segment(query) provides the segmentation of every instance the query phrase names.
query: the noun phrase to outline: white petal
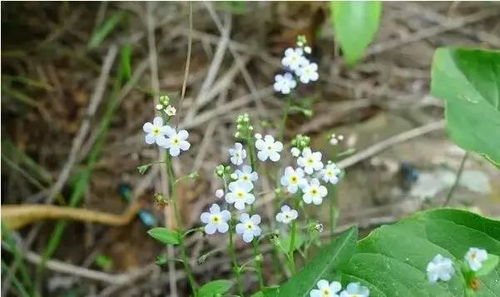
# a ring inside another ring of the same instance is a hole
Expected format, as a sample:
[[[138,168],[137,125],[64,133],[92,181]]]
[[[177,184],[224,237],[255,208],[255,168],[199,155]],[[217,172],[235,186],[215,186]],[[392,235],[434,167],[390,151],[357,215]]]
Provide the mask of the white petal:
[[[207,224],[204,229],[205,231],[205,233],[210,234],[214,234],[216,231],[217,230],[215,225],[211,224]]]
[[[206,224],[209,222],[210,217],[210,213],[206,212],[203,212],[200,217],[201,222],[202,222]]]
[[[176,134],[175,129],[174,129],[168,125],[163,128],[162,129],[167,136],[170,137],[174,136]]]
[[[231,216],[231,213],[227,210],[223,210],[221,213],[222,218],[226,221],[230,220]]]
[[[223,222],[217,225],[217,229],[220,233],[224,233],[228,231],[229,227],[229,225],[225,222]]]
[[[245,202],[244,202],[240,200],[236,200],[234,203],[234,207],[239,210],[243,210],[245,207]]]
[[[238,223],[236,226],[236,232],[239,234],[243,234],[245,230],[245,227],[243,223]]]
[[[261,220],[261,217],[259,215],[255,214],[256,215],[251,215],[253,216],[249,219],[256,225],[260,224]]]
[[[270,160],[274,162],[277,162],[280,158],[280,154],[274,151],[269,155]]]
[[[266,161],[268,157],[269,157],[267,152],[260,150],[262,151],[259,151],[257,155],[259,160],[262,161]]]
[[[178,133],[179,138],[182,140],[186,140],[188,138],[189,134],[186,130],[180,130]]]
[[[249,243],[253,240],[254,236],[252,232],[249,232],[247,231],[243,233],[243,240],[248,243]]]
[[[156,144],[161,147],[164,147],[167,143],[167,139],[163,136],[157,136],[156,139]]]
[[[340,282],[334,281],[330,284],[330,288],[332,292],[336,293],[341,290],[342,287]]]
[[[211,212],[209,213],[216,214],[220,213],[220,209],[219,205],[215,204],[212,204],[212,205],[209,210]]]
[[[154,135],[152,134],[147,134],[145,137],[145,141],[147,144],[151,144],[155,143],[156,139]]]
[[[265,142],[261,139],[257,139],[255,143],[255,147],[259,150],[263,150],[265,146]]]
[[[163,126],[163,119],[160,117],[155,117],[153,120],[153,124],[155,127],[159,127]]]
[[[190,143],[186,141],[181,141],[180,144],[180,146],[179,146],[181,150],[185,151],[189,150],[190,146]]]
[[[243,213],[239,216],[241,217],[239,218],[242,223],[244,223],[248,221],[249,219],[250,221],[250,218],[248,214],[247,213]]]
[[[150,122],[148,122],[144,124],[143,127],[143,131],[147,133],[153,132],[152,131],[154,127]]]
[[[310,297],[321,297],[321,292],[319,290],[315,289],[314,289],[310,291]]]
[[[175,157],[179,155],[180,154],[180,150],[179,147],[170,147],[170,148],[169,152],[171,156]]]
[[[328,288],[329,286],[329,282],[326,280],[322,279],[317,282],[317,287],[320,289]]]

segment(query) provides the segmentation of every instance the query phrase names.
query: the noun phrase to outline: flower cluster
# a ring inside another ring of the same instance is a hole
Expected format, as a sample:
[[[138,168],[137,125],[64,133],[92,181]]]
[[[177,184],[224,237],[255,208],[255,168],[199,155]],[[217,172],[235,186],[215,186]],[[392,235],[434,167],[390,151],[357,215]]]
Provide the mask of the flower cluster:
[[[369,290],[367,287],[363,286],[359,283],[349,283],[343,291],[342,286],[340,282],[335,281],[329,282],[323,279],[317,282],[317,289],[310,290],[310,297],[369,297]]]
[[[429,282],[434,283],[440,281],[448,281],[452,278],[455,273],[455,269],[453,261],[449,258],[445,257],[438,253],[428,264],[426,269]],[[468,269],[473,272],[477,272],[483,267],[483,263],[488,259],[488,254],[486,250],[478,248],[471,247],[467,252],[464,257],[465,264]]]
[[[169,125],[164,124],[164,119],[161,117],[155,117],[152,123],[148,122],[143,125],[143,131],[146,133],[145,138],[145,142],[148,144],[152,144],[156,143],[160,147],[167,149],[172,157],[178,156],[182,151],[186,151],[190,149],[190,144],[187,140],[189,133],[185,130],[177,130]]]
[[[307,55],[311,53],[311,49],[308,45],[307,47],[305,38],[299,38],[297,41],[297,48],[288,48],[284,51],[284,55],[281,62],[286,71],[284,74],[279,74],[275,76],[274,90],[283,94],[290,94],[291,92],[297,85],[296,79],[305,84],[310,82],[317,81],[319,77],[318,72],[318,65],[307,58]]]
[[[175,115],[176,113],[176,108],[169,104],[170,102],[170,98],[166,95],[160,96],[159,103],[155,106],[158,111],[162,111],[169,117],[171,117]]]

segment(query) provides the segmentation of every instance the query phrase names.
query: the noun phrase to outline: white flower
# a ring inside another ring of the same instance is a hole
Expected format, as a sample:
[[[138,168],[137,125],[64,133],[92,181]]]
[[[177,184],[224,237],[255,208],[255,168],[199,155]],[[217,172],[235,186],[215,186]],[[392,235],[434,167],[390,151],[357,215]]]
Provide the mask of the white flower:
[[[176,108],[170,105],[168,105],[165,109],[165,113],[169,116],[174,116],[176,113]]]
[[[311,47],[307,46],[304,47],[304,52],[308,54],[310,54],[312,51]]]
[[[244,159],[246,158],[247,154],[245,149],[243,149],[243,145],[240,143],[235,143],[233,147],[229,149],[229,153],[231,157],[230,159],[231,163],[238,166],[242,164]]]
[[[297,157],[299,157],[301,153],[301,152],[297,147],[293,147],[292,146],[291,151],[292,156]]]
[[[269,158],[271,161],[275,162],[280,159],[280,153],[283,148],[283,144],[279,141],[275,141],[273,136],[269,135],[265,135],[264,139],[257,139],[255,143],[255,147],[259,150],[257,156],[261,161],[265,161]]]
[[[455,271],[454,269],[452,259],[446,258],[439,254],[437,254],[430,263],[429,261],[426,269],[428,278],[431,283],[435,283],[440,280],[447,281],[451,279]]]
[[[230,211],[226,210],[221,211],[219,206],[213,203],[209,210],[211,212],[203,212],[200,217],[201,221],[206,224],[204,229],[207,234],[213,234],[217,231],[220,233],[224,233],[228,231],[229,226],[227,222],[231,217]]]
[[[230,203],[230,204],[234,203],[235,208],[239,210],[243,210],[246,204],[252,204],[255,200],[255,196],[250,192],[253,188],[253,184],[250,182],[246,182],[239,180],[230,183],[228,188],[230,192],[226,194],[225,198],[226,202]]]
[[[250,182],[254,182],[258,180],[258,176],[257,172],[253,171],[250,165],[244,165],[241,170],[239,169],[235,170],[235,172],[230,176],[234,179],[243,180],[241,181]]]
[[[275,76],[275,82],[273,86],[275,91],[284,94],[289,94],[293,88],[294,89],[296,87],[297,83],[293,77],[291,73],[286,73],[283,75],[279,74]]]
[[[322,169],[324,165],[321,161],[322,156],[321,152],[312,152],[310,148],[304,148],[301,155],[297,160],[297,164],[301,167],[303,167],[305,172],[308,174],[312,174],[316,169],[316,171]]]
[[[343,142],[344,137],[343,135],[339,135],[333,134],[330,136],[329,143],[333,146],[334,146],[341,142],[342,140]]]
[[[317,71],[319,66],[315,63],[308,63],[300,67],[296,72],[296,73],[302,83],[309,83],[310,81],[314,81],[318,80],[319,76]]]
[[[327,165],[325,167],[321,172],[321,174],[323,181],[329,183],[333,184],[337,184],[340,178],[341,171],[340,168],[338,168],[336,164],[330,161],[329,161]]]
[[[476,271],[477,271],[482,268],[482,263],[487,260],[488,256],[488,254],[486,250],[472,247],[466,252],[465,259],[467,263],[471,270]]]
[[[300,48],[289,48],[284,51],[284,56],[281,61],[283,66],[287,67],[293,71],[298,71],[302,66],[308,62],[308,61],[303,55],[303,50]]]
[[[220,199],[221,198],[224,196],[224,190],[222,189],[217,189],[215,192],[215,196]]]
[[[322,279],[317,282],[317,285],[318,289],[312,289],[310,293],[310,297],[337,297],[340,295],[336,294],[341,290],[341,285],[338,281],[334,281],[330,283],[326,280]]]
[[[276,215],[276,219],[279,223],[280,222],[287,224],[294,220],[298,217],[298,213],[295,209],[291,209],[288,205],[283,205],[281,208],[281,212],[280,212]]]
[[[259,133],[255,133],[254,137],[257,139],[262,139],[262,135]]]
[[[243,240],[248,243],[250,242],[256,237],[260,236],[261,232],[261,228],[257,225],[259,225],[261,221],[261,217],[260,216],[255,214],[250,217],[247,213],[242,213],[240,217],[240,221],[241,222],[236,225],[236,231],[238,234],[242,234]]]
[[[187,140],[189,133],[185,130],[181,130],[178,132],[174,129],[169,126],[167,126],[166,132],[167,138],[163,146],[165,148],[169,150],[170,155],[174,157],[179,155],[181,151],[186,151],[190,148],[190,144]]]
[[[323,199],[327,194],[327,190],[325,186],[321,185],[318,179],[314,178],[310,182],[305,184],[302,188],[302,189],[304,193],[303,197],[303,201],[308,204],[312,203],[316,205],[320,205],[321,204]]]
[[[163,109],[163,105],[162,104],[158,104],[154,107],[159,111],[161,111]]]
[[[165,136],[167,131],[170,127],[167,125],[163,125],[163,119],[160,117],[156,117],[153,119],[153,123],[148,122],[143,125],[143,130],[146,134],[145,138],[145,142],[148,144],[152,144],[156,142],[157,145],[162,146],[164,145],[166,140]]]
[[[286,187],[287,191],[291,193],[296,193],[299,187],[302,188],[307,183],[305,179],[304,178],[304,173],[302,169],[300,168],[294,169],[290,166],[289,166],[285,168],[285,171],[283,176],[282,176],[280,181],[282,186]]]
[[[369,295],[369,289],[366,287],[359,284],[361,283],[349,283],[346,288],[347,289],[343,290],[340,294],[340,297],[368,297]]]

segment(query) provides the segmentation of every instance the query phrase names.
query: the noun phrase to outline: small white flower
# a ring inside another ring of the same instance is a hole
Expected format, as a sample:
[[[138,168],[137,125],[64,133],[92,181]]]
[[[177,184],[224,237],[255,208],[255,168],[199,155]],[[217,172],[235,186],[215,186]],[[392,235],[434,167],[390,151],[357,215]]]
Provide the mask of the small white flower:
[[[258,159],[265,162],[268,158],[274,162],[278,161],[280,158],[280,153],[283,148],[283,144],[279,141],[275,141],[273,136],[269,135],[265,135],[264,139],[256,139],[255,146],[259,151],[257,155]]]
[[[366,287],[359,284],[361,283],[349,283],[346,288],[347,289],[343,290],[340,294],[340,297],[368,297],[369,295],[369,289]]]
[[[284,51],[284,56],[281,61],[283,66],[287,67],[293,71],[298,71],[302,66],[308,62],[308,60],[303,56],[303,52],[302,48],[289,48]]]
[[[261,217],[257,214],[250,216],[246,213],[242,213],[240,217],[240,222],[236,226],[236,231],[238,234],[242,234],[243,240],[248,243],[252,241],[256,237],[260,236],[261,232],[261,228],[258,226],[261,221]]]
[[[254,137],[257,139],[262,139],[262,135],[259,133],[255,133]]]
[[[322,156],[321,152],[312,152],[310,148],[304,148],[301,155],[297,160],[297,163],[299,166],[304,168],[304,170],[307,174],[311,174],[315,171],[321,170],[324,166],[322,162],[321,161]]]
[[[286,73],[283,75],[279,74],[275,76],[275,82],[273,86],[275,91],[284,94],[290,94],[291,90],[295,88],[297,84],[291,73]]]
[[[171,105],[168,105],[165,109],[165,113],[169,116],[174,116],[176,113],[176,108]]]
[[[245,165],[240,169],[242,170],[238,169],[230,176],[234,179],[243,180],[241,181],[250,182],[254,182],[258,180],[258,176],[257,172],[253,171],[250,165]]]
[[[189,133],[185,130],[181,130],[178,132],[174,129],[169,126],[167,126],[166,132],[167,138],[163,146],[164,148],[169,149],[170,155],[174,157],[179,155],[181,151],[186,151],[190,148],[190,144],[187,140]]]
[[[163,105],[162,104],[158,104],[154,107],[159,111],[161,111],[163,109]]]
[[[222,189],[217,189],[215,192],[215,196],[219,199],[223,197],[224,195],[224,190]]]
[[[344,137],[343,135],[339,135],[333,134],[330,136],[329,143],[333,146],[334,146],[341,142],[342,140],[343,142]]]
[[[300,67],[296,72],[296,73],[302,83],[308,83],[312,81],[317,81],[319,77],[318,72],[318,65],[315,63],[308,63]]]
[[[330,283],[326,280],[322,279],[317,282],[317,285],[318,289],[312,289],[310,293],[310,297],[339,297],[338,293],[341,289],[341,285],[338,281],[334,281]]]
[[[245,149],[243,149],[243,145],[240,143],[235,143],[233,147],[229,149],[229,153],[231,157],[230,159],[231,163],[238,166],[242,164],[244,159],[246,158],[247,154]]]
[[[304,178],[304,173],[302,169],[300,168],[294,169],[290,166],[289,166],[285,168],[285,170],[284,174],[281,178],[280,182],[282,186],[286,187],[287,191],[291,193],[296,193],[299,187],[302,188],[307,183],[305,179]]]
[[[280,222],[287,224],[294,220],[298,217],[298,213],[295,209],[291,209],[288,205],[283,205],[281,208],[281,212],[280,212],[276,215],[276,219],[279,223]]]
[[[482,266],[482,263],[487,260],[488,256],[488,254],[486,250],[478,248],[470,247],[465,256],[465,259],[467,263],[471,270],[476,271],[480,270]]]
[[[255,200],[255,196],[250,192],[253,188],[253,184],[250,182],[246,182],[239,180],[230,183],[228,188],[230,192],[225,195],[225,199],[227,203],[234,204],[235,208],[239,210],[243,210],[246,204],[252,204]]]
[[[321,185],[318,179],[314,178],[310,182],[305,184],[302,189],[304,193],[303,197],[303,201],[308,204],[312,203],[316,205],[320,205],[322,203],[323,199],[327,194],[327,190],[325,186]]]
[[[308,54],[310,54],[312,51],[311,47],[307,46],[304,47],[304,52]]]
[[[209,210],[211,212],[203,212],[200,217],[201,221],[206,224],[204,229],[207,234],[213,234],[217,231],[220,233],[224,233],[228,231],[229,226],[227,222],[230,220],[231,216],[230,212],[226,210],[221,211],[219,206],[213,203]]]
[[[448,258],[443,257],[441,254],[437,254],[430,263],[429,261],[426,269],[428,278],[431,283],[435,283],[440,280],[445,281],[449,281],[452,277],[455,271],[454,269],[452,260]]]
[[[336,164],[330,161],[329,161],[327,165],[325,167],[321,172],[321,174],[323,181],[329,183],[333,184],[337,184],[340,178],[341,171],[340,168],[338,168]]]
[[[143,130],[146,134],[145,139],[146,144],[151,144],[155,143],[160,146],[164,146],[166,139],[165,137],[167,130],[171,128],[167,125],[163,125],[163,119],[160,117],[156,117],[153,119],[153,123],[148,122],[143,125]]]
[[[299,157],[301,153],[301,152],[297,147],[293,147],[292,146],[291,151],[292,156],[297,157]]]

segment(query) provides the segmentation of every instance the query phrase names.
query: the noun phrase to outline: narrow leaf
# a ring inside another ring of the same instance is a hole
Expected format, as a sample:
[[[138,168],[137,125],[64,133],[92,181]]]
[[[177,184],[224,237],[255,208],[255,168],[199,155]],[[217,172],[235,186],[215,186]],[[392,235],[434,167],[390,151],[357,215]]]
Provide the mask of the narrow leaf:
[[[173,231],[163,227],[156,227],[156,228],[149,229],[148,234],[155,239],[165,244],[168,244],[175,245],[179,244],[179,233],[175,231]]]

